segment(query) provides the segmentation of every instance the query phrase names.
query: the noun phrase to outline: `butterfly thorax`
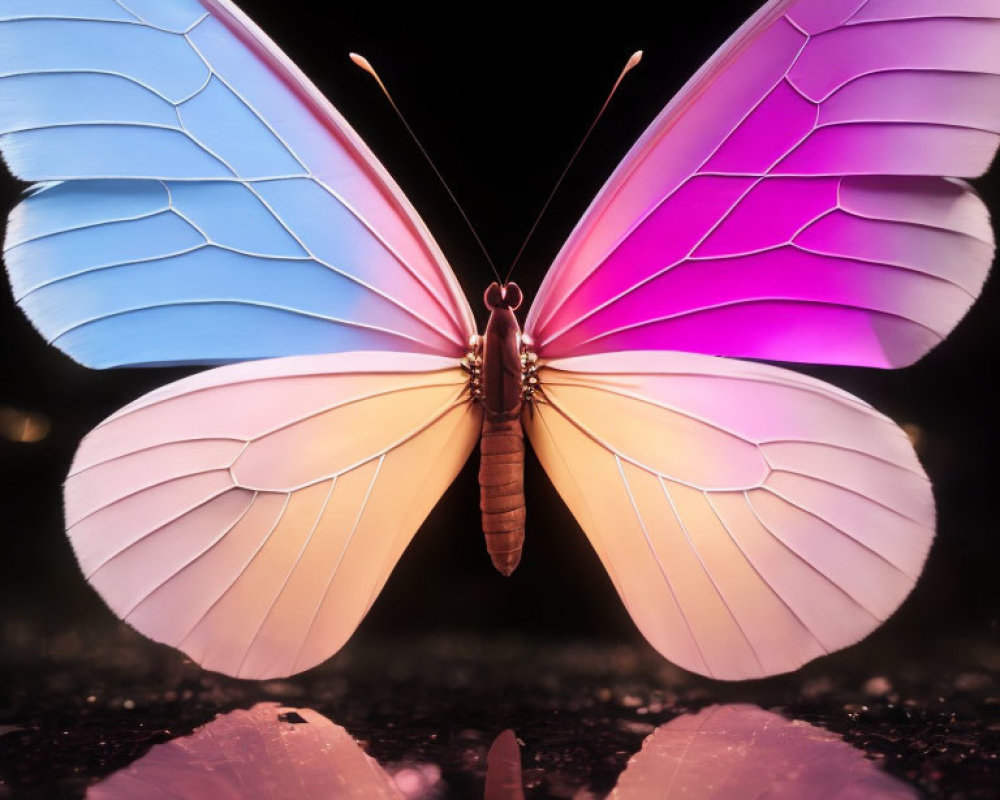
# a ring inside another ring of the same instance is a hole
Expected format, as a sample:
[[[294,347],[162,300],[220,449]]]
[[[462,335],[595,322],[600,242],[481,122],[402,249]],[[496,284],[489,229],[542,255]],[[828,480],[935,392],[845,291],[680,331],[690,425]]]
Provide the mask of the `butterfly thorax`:
[[[480,473],[482,524],[488,551],[496,568],[505,575],[511,574],[519,562],[524,538],[525,506],[523,492],[524,441],[520,415],[526,395],[527,373],[534,365],[523,350],[520,327],[514,313],[523,298],[518,285],[492,283],[483,296],[490,315],[484,335],[478,343],[478,352],[470,354],[472,395],[482,402],[484,409]]]
[[[490,314],[482,344],[482,371],[481,376],[482,398],[486,419],[497,423],[519,418],[523,400],[522,369],[520,342],[521,337],[520,326],[513,311],[521,304],[522,295],[518,286],[511,282],[502,287],[494,281],[483,295]]]

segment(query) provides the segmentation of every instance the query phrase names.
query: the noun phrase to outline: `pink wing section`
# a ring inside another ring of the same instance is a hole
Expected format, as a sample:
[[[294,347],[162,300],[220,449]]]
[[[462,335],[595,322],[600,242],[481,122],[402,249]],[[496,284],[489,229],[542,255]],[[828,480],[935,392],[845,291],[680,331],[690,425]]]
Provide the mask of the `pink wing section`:
[[[814,658],[857,642],[881,624],[907,597],[922,569],[934,533],[934,508],[930,485],[902,429],[858,399],[824,383],[771,366],[682,353],[636,352],[543,361],[539,374],[540,395],[524,414],[525,426],[538,457],[589,538],[640,631],[662,655],[689,670],[720,679],[749,679],[791,671]]]
[[[469,402],[467,376],[451,359],[413,354],[347,353],[248,362],[201,373],[148,394],[101,423],[81,444],[65,487],[67,531],[83,572],[116,614],[153,639],[178,647],[206,668],[241,677],[261,678],[288,675],[319,664],[342,646],[365,615],[413,534],[466,460],[479,435],[480,407]]]
[[[527,318],[526,330],[546,357],[656,348],[777,360],[896,367],[912,363],[950,332],[977,296],[993,258],[994,242],[986,209],[966,183],[937,176],[973,177],[986,171],[1000,142],[1000,6],[985,2],[955,4],[947,0],[901,3],[890,0],[773,0],[745,24],[665,108],[604,186],[556,259]]]
[[[791,721],[752,705],[711,706],[695,714],[685,714],[658,728],[643,743],[641,751],[631,758],[608,800],[745,800],[750,797],[776,800],[917,800],[917,791],[879,769],[864,753],[843,741],[840,736],[799,720]]]
[[[366,753],[345,729],[310,708],[283,708],[275,703],[260,703],[247,710],[234,710],[195,730],[191,735],[158,745],[133,764],[88,789],[87,800],[279,800],[404,800],[405,796],[395,785],[392,778]],[[298,718],[294,723],[286,718],[293,714]]]

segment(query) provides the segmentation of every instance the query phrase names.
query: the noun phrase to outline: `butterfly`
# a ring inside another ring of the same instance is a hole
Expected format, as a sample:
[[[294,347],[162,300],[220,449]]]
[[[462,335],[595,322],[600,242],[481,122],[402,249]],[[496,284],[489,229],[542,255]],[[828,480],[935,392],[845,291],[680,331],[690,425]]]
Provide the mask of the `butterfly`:
[[[783,673],[863,638],[898,608],[922,570],[935,529],[932,490],[905,434],[890,420],[844,390],[760,360],[890,367],[912,364],[947,335],[975,301],[995,250],[987,209],[963,179],[985,173],[998,147],[999,11],[993,3],[914,0],[772,0],[748,21],[667,105],[620,163],[559,252],[519,325],[520,288],[497,283],[484,293],[492,319],[483,334],[442,252],[394,181],[337,110],[230,0],[18,0],[0,9],[0,148],[13,174],[34,184],[9,220],[5,258],[15,298],[47,340],[86,366],[222,364],[151,392],[103,421],[80,445],[64,489],[68,535],[84,575],[117,615],[149,637],[180,649],[206,668],[251,679],[294,674],[326,660],[345,643],[375,600],[411,537],[481,440],[481,503],[488,548],[501,572],[515,567],[524,523],[522,433],[585,532],[639,630],[663,656],[689,670],[722,680]]]

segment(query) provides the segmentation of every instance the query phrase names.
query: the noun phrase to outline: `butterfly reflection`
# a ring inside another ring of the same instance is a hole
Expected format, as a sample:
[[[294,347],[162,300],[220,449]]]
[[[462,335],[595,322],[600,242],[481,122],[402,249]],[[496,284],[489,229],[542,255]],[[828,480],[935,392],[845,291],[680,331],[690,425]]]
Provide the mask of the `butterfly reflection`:
[[[152,748],[147,755],[89,789],[87,800],[193,800],[210,797],[216,800],[327,800],[344,798],[431,800],[452,796],[438,766],[426,762],[386,769],[365,753],[347,731],[312,709],[287,709],[273,703],[264,703],[222,715],[187,736]],[[793,721],[751,705],[722,705],[681,716],[655,729],[630,761],[608,798],[615,800],[738,800],[746,798],[837,800],[911,800],[918,796],[913,789],[887,774],[835,734],[801,721]],[[488,755],[483,800],[525,800],[520,744],[512,730],[506,730],[494,739]],[[600,796],[581,786],[574,795],[575,800],[594,800]]]
[[[250,709],[230,712],[195,730],[193,734],[153,747],[144,757],[89,789],[87,800],[200,800],[207,797],[216,800],[317,800],[357,798],[361,800],[393,800],[416,796],[404,794],[390,775],[363,751],[347,731],[312,709],[286,709],[275,703],[259,703]]]
[[[919,795],[910,787],[882,771],[859,750],[845,743],[838,735],[800,720],[790,720],[752,705],[738,704],[711,706],[694,715],[683,715],[656,729],[644,742],[641,751],[632,758],[609,797],[614,800],[738,800],[767,797],[771,800],[913,800]]]

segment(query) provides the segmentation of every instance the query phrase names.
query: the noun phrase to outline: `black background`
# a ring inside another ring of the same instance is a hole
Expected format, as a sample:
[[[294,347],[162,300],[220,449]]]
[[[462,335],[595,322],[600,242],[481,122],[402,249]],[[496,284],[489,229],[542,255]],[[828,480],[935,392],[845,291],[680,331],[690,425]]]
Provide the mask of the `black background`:
[[[644,48],[645,60],[626,81],[545,219],[514,276],[531,299],[549,263],[602,182],[653,117],[693,72],[756,7],[755,2],[695,3],[654,22],[629,4],[606,5],[598,15],[531,5],[479,6],[457,15],[412,3],[402,11],[371,3],[320,4],[303,0],[245,0],[241,5],[330,97],[400,184],[438,239],[482,322],[481,293],[491,275],[468,232],[371,80],[348,62],[348,51],[363,52],[378,68],[419,136],[456,192],[501,270],[508,265],[558,174],[631,51]],[[800,368],[857,394],[899,422],[915,424],[922,432],[921,457],[935,487],[939,513],[938,536],[918,587],[894,619],[865,645],[872,648],[938,648],[954,632],[985,639],[996,637],[998,544],[993,470],[1000,430],[993,376],[1000,361],[1000,293],[993,275],[976,305],[951,337],[916,366],[896,372],[849,368]],[[528,522],[525,558],[513,577],[504,580],[490,565],[480,534],[474,457],[420,530],[357,636],[447,630],[517,630],[541,636],[639,640],[590,546],[533,457],[529,457],[526,479]],[[22,444],[0,439],[2,510],[0,584],[3,618],[37,633],[40,642],[61,629],[110,627],[114,618],[78,572],[62,528],[60,486],[78,440],[101,419],[140,394],[187,373],[180,370],[88,371],[43,342],[5,291],[0,302],[0,405],[41,412],[52,418],[51,434],[39,444]],[[991,210],[1000,211],[1000,177],[995,174],[976,182]],[[13,206],[21,186],[5,175],[0,183],[4,211]]]

